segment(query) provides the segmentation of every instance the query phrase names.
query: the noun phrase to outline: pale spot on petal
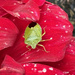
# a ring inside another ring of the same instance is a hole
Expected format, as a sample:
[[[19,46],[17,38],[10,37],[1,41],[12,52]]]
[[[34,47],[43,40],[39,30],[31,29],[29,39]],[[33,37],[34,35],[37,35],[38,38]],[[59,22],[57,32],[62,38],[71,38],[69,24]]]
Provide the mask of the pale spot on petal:
[[[42,68],[44,69],[42,70],[44,73],[47,72],[46,68]]]
[[[49,70],[53,70],[52,66],[51,68],[50,66]]]

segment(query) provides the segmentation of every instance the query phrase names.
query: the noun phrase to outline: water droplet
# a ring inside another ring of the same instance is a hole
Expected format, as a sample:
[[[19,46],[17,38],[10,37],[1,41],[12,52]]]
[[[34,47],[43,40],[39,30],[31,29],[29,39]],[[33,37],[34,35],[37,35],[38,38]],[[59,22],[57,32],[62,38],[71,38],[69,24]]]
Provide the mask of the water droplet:
[[[64,19],[67,17],[64,16],[60,16]]]
[[[71,25],[68,26],[71,27]]]
[[[17,12],[15,13],[13,13],[15,17],[19,17],[21,15]]]
[[[69,72],[62,72],[65,74],[69,74]]]
[[[67,26],[63,25],[63,29],[64,28]]]
[[[61,14],[61,12],[58,13]]]
[[[4,29],[7,30],[7,28]]]
[[[43,69],[42,71],[44,72],[44,73],[48,71],[44,68]]]
[[[52,38],[51,36],[50,40],[54,39]]]
[[[31,13],[34,13],[32,10]]]
[[[24,63],[23,67],[27,66],[25,65]]]
[[[27,63],[26,66],[29,66]]]
[[[3,44],[8,45],[6,42]]]
[[[71,50],[72,52],[74,51],[72,50]]]
[[[49,70],[53,70],[52,66],[51,68],[50,66]]]
[[[46,20],[43,21],[46,22]]]
[[[62,11],[63,11],[63,9],[59,9]]]
[[[16,3],[13,4],[16,5]]]
[[[42,73],[42,71],[40,70],[37,72]]]
[[[69,44],[70,47],[73,45]]]
[[[61,34],[61,39],[63,37]]]
[[[29,57],[26,57],[27,60]]]
[[[51,9],[47,8],[48,11]]]
[[[56,26],[58,26],[57,23]]]
[[[0,26],[0,28],[1,28],[1,27]]]
[[[30,69],[33,70],[33,68]]]
[[[68,33],[68,31],[65,31],[65,33]]]
[[[54,74],[57,75],[59,74]]]
[[[34,67],[37,67],[37,64],[34,64]]]
[[[15,19],[12,20],[15,21]]]
[[[34,68],[35,73],[37,70],[37,68]]]
[[[46,15],[46,13],[43,14]]]
[[[30,18],[26,17],[27,20],[32,20]]]
[[[55,17],[58,18],[58,16]]]

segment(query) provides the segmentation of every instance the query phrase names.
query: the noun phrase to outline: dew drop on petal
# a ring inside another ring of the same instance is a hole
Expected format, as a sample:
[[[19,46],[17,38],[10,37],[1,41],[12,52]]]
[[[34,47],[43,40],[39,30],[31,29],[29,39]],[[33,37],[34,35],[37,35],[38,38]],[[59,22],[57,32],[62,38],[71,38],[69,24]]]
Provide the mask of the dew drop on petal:
[[[13,13],[15,17],[20,17],[20,14],[18,13]]]
[[[26,57],[27,60],[29,57]]]
[[[7,28],[4,29],[7,30]]]
[[[37,67],[37,64],[34,64],[34,67]]]
[[[42,71],[40,70],[37,72],[42,73]]]
[[[46,13],[43,14],[46,15]]]
[[[53,71],[53,68],[51,67],[48,69]]]
[[[71,25],[68,26],[71,27]]]
[[[58,26],[58,24],[55,25]]]
[[[12,20],[15,21],[15,19]]]
[[[50,40],[54,39],[52,38],[51,36]]]
[[[30,69],[33,70],[33,68]]]
[[[46,22],[46,20],[43,21]]]
[[[34,68],[34,72],[38,71],[37,70],[37,68]]]
[[[3,44],[8,45],[6,42]]]
[[[32,10],[31,13],[34,13]]]
[[[63,28],[65,28],[65,25],[63,25]]]
[[[42,68],[44,69],[42,70],[44,73],[47,72],[46,68]]]
[[[23,67],[27,66],[25,65],[24,63]]]
[[[55,17],[58,18],[58,16]]]
[[[65,31],[65,33],[68,33],[68,31]]]
[[[29,66],[27,63],[26,66]]]
[[[57,75],[59,74],[54,74]]]
[[[0,26],[0,28],[1,28],[1,27]]]
[[[60,37],[62,38],[64,36],[61,35]]]
[[[50,10],[48,7],[47,10]]]
[[[13,4],[16,5],[16,3]]]

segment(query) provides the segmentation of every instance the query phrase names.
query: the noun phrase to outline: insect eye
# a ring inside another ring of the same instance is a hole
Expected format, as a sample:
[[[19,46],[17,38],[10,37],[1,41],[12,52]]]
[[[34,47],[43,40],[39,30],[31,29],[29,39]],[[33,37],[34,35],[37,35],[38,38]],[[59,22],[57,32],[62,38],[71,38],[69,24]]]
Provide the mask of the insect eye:
[[[31,22],[33,23],[30,23],[28,27],[30,28],[35,26],[36,25],[38,24],[35,22]]]

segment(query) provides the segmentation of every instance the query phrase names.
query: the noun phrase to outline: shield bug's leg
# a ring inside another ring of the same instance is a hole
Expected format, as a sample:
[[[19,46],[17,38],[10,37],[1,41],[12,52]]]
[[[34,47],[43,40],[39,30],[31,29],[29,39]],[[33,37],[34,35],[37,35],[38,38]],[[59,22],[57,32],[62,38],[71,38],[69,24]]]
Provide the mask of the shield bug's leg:
[[[42,40],[39,42],[50,41],[50,39],[49,39],[45,39],[47,40]]]
[[[29,45],[27,45],[26,48],[28,48],[28,51],[25,52],[27,52],[31,51],[31,49],[27,47],[29,47]]]
[[[37,45],[40,46],[44,49],[44,51],[48,53],[50,51],[47,51],[43,45],[39,44]]]
[[[26,48],[28,48],[28,51],[24,52],[21,56],[22,56],[26,53],[30,51],[31,51],[31,49],[27,47],[29,47],[27,44]]]
[[[43,37],[46,33],[45,28],[47,27],[45,27],[43,28],[44,32],[42,35]]]

